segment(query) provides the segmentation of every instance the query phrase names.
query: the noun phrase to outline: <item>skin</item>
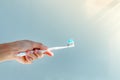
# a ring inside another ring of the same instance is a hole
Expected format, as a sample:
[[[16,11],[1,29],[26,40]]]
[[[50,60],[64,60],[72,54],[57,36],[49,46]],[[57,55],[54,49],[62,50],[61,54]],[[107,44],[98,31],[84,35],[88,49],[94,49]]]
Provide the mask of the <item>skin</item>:
[[[15,60],[19,62],[19,63],[26,64],[30,64],[35,60],[41,58],[43,58],[44,55],[53,56],[53,53],[50,51],[46,49],[48,49],[46,46],[41,43],[36,42],[28,40],[22,40],[18,41],[12,42],[1,44],[0,45],[0,62],[12,60]],[[28,54],[27,55],[22,57],[21,57],[15,55],[19,53],[20,52],[21,52],[24,51]],[[38,50],[47,50],[43,55],[43,53],[38,52]],[[32,49],[33,53],[30,52]]]

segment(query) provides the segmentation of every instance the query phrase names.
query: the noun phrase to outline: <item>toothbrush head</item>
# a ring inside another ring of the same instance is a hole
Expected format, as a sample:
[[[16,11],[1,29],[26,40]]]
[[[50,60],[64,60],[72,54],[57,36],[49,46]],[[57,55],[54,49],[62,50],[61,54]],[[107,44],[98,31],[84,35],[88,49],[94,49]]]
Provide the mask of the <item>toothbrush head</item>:
[[[75,46],[74,41],[75,40],[70,39],[66,42],[68,43],[67,46],[70,47],[74,47]]]

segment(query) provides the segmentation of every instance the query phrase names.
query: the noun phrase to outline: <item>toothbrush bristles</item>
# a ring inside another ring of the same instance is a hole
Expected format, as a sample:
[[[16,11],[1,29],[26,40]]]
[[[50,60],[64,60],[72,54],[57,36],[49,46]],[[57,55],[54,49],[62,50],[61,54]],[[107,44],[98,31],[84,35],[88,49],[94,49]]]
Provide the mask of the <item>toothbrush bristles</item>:
[[[74,47],[75,45],[74,44],[74,40],[70,39],[66,42],[68,42],[67,46],[69,46]]]

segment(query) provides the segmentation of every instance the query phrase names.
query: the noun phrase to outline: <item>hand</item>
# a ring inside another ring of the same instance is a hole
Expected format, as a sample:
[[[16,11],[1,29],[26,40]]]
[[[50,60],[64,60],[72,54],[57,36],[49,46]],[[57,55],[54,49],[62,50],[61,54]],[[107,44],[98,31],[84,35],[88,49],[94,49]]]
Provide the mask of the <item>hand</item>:
[[[1,44],[0,48],[0,57],[2,60],[0,61],[5,60],[15,60],[23,64],[31,64],[33,60],[35,60],[39,58],[42,58],[44,55],[45,54],[49,56],[53,56],[53,53],[50,51],[46,51],[44,54],[39,52],[38,50],[47,50],[48,48],[42,44],[40,43],[28,40],[19,40],[21,41],[10,42],[12,43]],[[27,54],[27,55],[22,57],[16,56],[19,52],[23,52],[24,50]],[[5,50],[1,50],[2,48]],[[33,51],[33,53],[30,52]]]

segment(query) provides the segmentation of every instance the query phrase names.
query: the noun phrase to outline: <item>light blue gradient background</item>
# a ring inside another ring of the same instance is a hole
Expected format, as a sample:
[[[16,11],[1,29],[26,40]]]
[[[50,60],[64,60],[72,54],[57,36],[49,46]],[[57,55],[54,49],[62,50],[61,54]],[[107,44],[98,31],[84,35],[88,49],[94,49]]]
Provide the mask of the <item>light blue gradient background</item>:
[[[114,73],[113,75],[109,72],[111,71],[110,66],[108,40],[108,33],[106,33],[104,28],[97,27],[94,25],[86,18],[84,8],[84,0],[0,0],[0,43],[10,42],[13,41],[27,39],[35,41],[41,42],[50,47],[54,46],[65,45],[66,45],[66,40],[70,38],[74,39],[77,47],[58,51],[54,51],[55,55],[54,57],[48,57],[46,56],[42,59],[36,60],[33,64],[29,65],[23,65],[18,63],[14,61],[4,62],[5,63],[0,63],[0,80],[110,80],[112,75],[113,76],[113,80],[119,80],[120,78],[116,79],[114,79]]]

